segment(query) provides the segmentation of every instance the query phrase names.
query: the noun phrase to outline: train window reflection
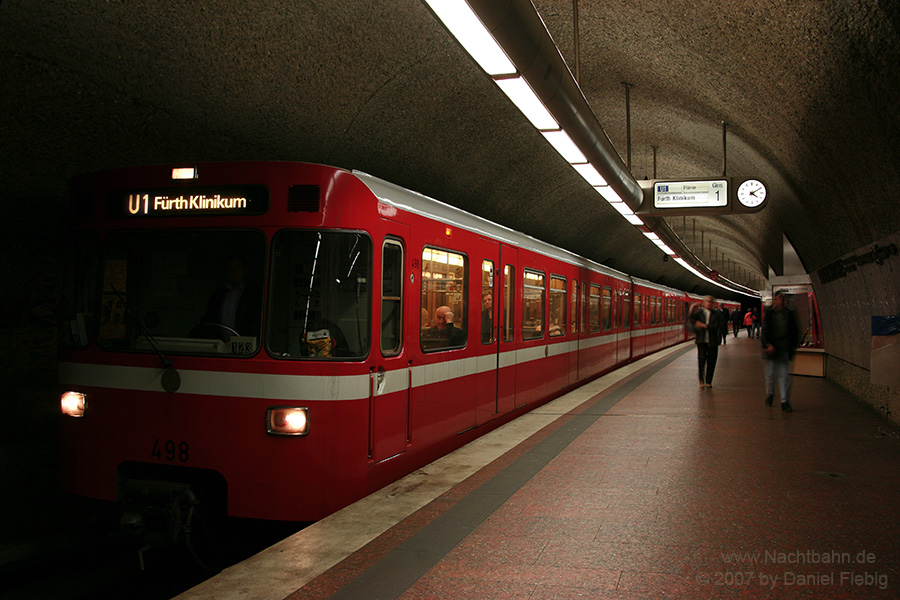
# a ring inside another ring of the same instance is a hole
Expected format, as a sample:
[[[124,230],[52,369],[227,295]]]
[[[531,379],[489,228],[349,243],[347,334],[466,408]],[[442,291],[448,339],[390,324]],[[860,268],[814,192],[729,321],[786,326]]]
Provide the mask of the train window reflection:
[[[601,323],[602,329],[605,331],[611,329],[612,319],[612,305],[611,288],[604,286],[602,290]]]
[[[510,342],[514,341],[514,299],[515,280],[515,268],[510,265],[505,265],[504,270],[502,315],[501,313],[502,338],[504,342]]]
[[[545,302],[544,274],[525,269],[523,279],[523,339],[535,339],[543,337],[543,330]]]
[[[102,276],[99,321],[99,340],[101,347],[111,350],[130,350],[184,354],[212,354],[253,355],[258,348],[262,310],[262,284],[265,272],[265,237],[258,231],[123,231],[110,234],[105,245],[101,269]]]
[[[600,287],[591,283],[590,290],[589,308],[590,322],[590,332],[596,332],[600,331],[601,322],[600,307]]]
[[[550,323],[548,327],[548,332],[551,337],[564,335],[566,331],[566,280],[560,277],[555,276],[551,276],[550,283]]]
[[[482,298],[481,321],[481,342],[487,344],[496,342],[494,322],[494,275],[494,262],[487,260],[482,260]]]
[[[461,254],[434,248],[424,248],[422,258],[422,288],[421,311],[422,316],[421,347],[425,350],[438,350],[463,347],[466,343],[468,327],[466,322],[467,294],[467,258]]]
[[[403,247],[398,240],[389,239],[384,242],[382,252],[382,259],[381,338],[381,348],[383,356],[390,356],[398,354],[402,348],[402,302],[403,280]]]
[[[371,303],[372,242],[365,234],[354,232],[329,232],[301,230],[286,230],[278,233],[273,242],[273,250],[267,342],[269,351],[278,357],[308,359],[361,359],[368,355]]]
[[[636,328],[640,327],[641,323],[642,297],[641,293],[634,293],[633,310],[633,326]]]

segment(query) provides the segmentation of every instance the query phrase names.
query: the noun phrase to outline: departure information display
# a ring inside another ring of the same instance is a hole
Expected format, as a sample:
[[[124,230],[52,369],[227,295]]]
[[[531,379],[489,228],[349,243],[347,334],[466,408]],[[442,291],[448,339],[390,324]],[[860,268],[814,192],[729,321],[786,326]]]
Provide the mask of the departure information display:
[[[265,213],[268,208],[268,189],[263,186],[230,186],[221,188],[187,188],[125,191],[110,193],[107,204],[108,214],[112,217],[168,217],[243,215],[259,215]]]
[[[722,207],[728,206],[728,186],[726,178],[717,180],[699,181],[657,181],[653,187],[653,206],[658,209],[693,208]]]

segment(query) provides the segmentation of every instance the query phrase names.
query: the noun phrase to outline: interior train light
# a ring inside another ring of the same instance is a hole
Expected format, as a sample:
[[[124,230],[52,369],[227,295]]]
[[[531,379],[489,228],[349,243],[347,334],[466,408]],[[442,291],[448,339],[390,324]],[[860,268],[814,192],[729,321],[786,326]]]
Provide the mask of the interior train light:
[[[307,435],[309,432],[309,421],[308,408],[304,407],[269,407],[267,411],[266,420],[266,427],[267,433],[274,435],[299,436]]]
[[[61,395],[61,412],[67,416],[76,417],[83,417],[86,409],[86,399],[85,394],[73,391],[67,391]]]
[[[198,179],[198,172],[196,167],[178,167],[172,169],[172,180],[189,180]]]

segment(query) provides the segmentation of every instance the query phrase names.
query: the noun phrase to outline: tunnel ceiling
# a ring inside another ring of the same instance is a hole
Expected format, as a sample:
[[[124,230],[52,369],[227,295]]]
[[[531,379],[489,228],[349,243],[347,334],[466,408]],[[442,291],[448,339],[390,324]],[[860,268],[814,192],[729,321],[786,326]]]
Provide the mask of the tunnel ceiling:
[[[612,209],[562,160],[468,56],[420,0],[230,1],[191,3],[130,0],[4,1],[0,5],[4,202],[18,204],[31,227],[64,197],[69,175],[106,168],[151,163],[223,160],[298,160],[363,170],[641,277],[690,290],[717,293],[670,261]],[[781,273],[783,236],[789,238],[809,272],[900,229],[897,191],[900,187],[900,43],[900,9],[896,2],[729,0],[712,4],[683,0],[578,2],[578,70],[572,0],[536,0],[535,6],[615,148],[626,158],[626,83],[630,88],[632,174],[639,179],[654,177],[662,178],[721,176],[723,169],[723,123],[727,123],[725,168],[729,177],[761,177],[769,183],[770,205],[758,214],[710,218],[671,218],[668,223],[710,266],[757,289],[771,268]]]

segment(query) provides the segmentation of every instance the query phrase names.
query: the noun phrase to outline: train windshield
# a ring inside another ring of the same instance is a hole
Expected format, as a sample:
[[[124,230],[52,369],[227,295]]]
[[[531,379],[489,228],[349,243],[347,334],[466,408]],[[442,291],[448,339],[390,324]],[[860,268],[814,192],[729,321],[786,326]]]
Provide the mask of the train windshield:
[[[362,359],[367,356],[369,349],[370,315],[370,285],[372,270],[372,243],[369,237],[359,232],[345,232],[297,230],[285,230],[278,233],[273,240],[271,287],[267,339],[269,353],[282,358],[330,360]]]
[[[266,239],[260,231],[122,231],[110,234],[105,243],[101,268],[102,277],[99,320],[99,340],[101,347],[111,350],[128,350],[183,354],[252,355],[258,350],[262,312],[262,293],[266,260]]]

